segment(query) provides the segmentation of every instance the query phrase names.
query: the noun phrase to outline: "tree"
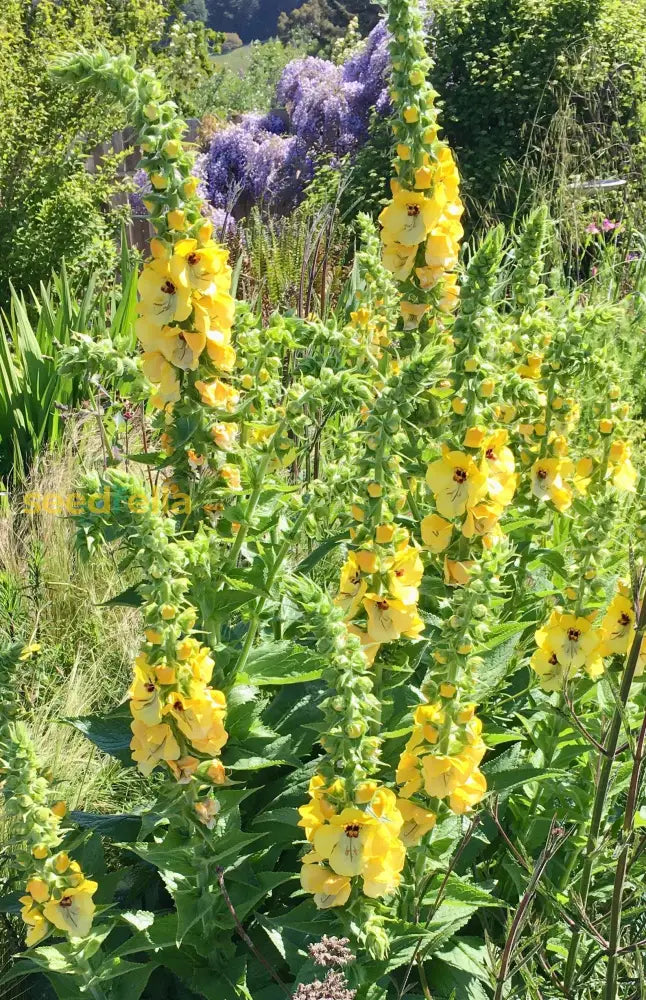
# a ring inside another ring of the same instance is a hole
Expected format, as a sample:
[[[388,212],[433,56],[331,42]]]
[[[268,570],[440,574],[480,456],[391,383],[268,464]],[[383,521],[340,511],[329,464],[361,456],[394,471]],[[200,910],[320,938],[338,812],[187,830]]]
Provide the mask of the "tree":
[[[183,12],[188,20],[196,21],[200,21],[206,24],[208,20],[208,11],[206,5],[205,0],[187,0],[183,7]]]

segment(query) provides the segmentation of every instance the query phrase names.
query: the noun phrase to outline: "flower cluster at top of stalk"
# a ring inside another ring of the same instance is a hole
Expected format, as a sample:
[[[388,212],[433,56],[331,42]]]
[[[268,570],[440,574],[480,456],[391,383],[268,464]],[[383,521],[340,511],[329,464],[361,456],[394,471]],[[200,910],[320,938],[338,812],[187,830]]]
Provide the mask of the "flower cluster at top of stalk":
[[[389,4],[388,19],[392,65],[391,96],[397,115],[393,129],[397,141],[395,167],[396,177],[391,181],[392,199],[380,215],[384,261],[402,286],[402,311],[406,328],[415,328],[432,306],[449,313],[455,306],[458,296],[456,268],[463,229],[460,220],[463,210],[459,192],[459,175],[449,146],[438,138],[437,111],[434,106],[435,92],[426,78],[432,63],[426,51],[423,18],[418,3],[407,0],[394,0]]]
[[[0,692],[2,703],[2,718],[0,722],[0,779],[5,801],[5,811],[10,822],[12,863],[24,880],[25,892],[20,898],[22,919],[27,927],[26,944],[31,947],[41,942],[51,933],[65,933],[70,939],[85,938],[90,932],[95,911],[93,897],[98,887],[96,882],[86,878],[79,864],[59,849],[62,839],[61,823],[67,812],[65,802],[52,802],[50,782],[40,768],[30,739],[20,720],[17,675],[20,664],[37,651],[37,646],[14,646],[0,653]]]
[[[138,282],[139,304],[136,332],[143,349],[143,371],[156,389],[152,403],[165,413],[161,445],[171,458],[177,474],[190,478],[197,467],[208,467],[228,486],[239,486],[239,469],[224,460],[227,452],[235,450],[237,427],[231,415],[239,400],[239,392],[228,380],[236,367],[236,354],[230,340],[235,311],[227,250],[212,239],[212,224],[203,214],[203,203],[197,192],[200,180],[193,174],[194,156],[181,144],[185,126],[173,101],[164,100],[162,86],[151,71],[137,71],[127,55],[113,56],[102,52],[81,54],[62,63],[56,72],[63,80],[101,90],[119,99],[127,108],[143,155],[140,165],[150,177],[151,190],[143,200],[157,235],[150,242],[150,256],[144,263]]]
[[[494,386],[487,372],[491,327],[489,311],[501,254],[502,233],[494,230],[472,259],[463,288],[461,313],[453,327],[452,387],[454,392],[439,455],[427,466],[426,481],[434,507],[420,522],[423,545],[431,554],[431,570],[442,577],[443,588],[439,603],[444,625],[432,651],[432,662],[422,687],[424,700],[413,713],[413,731],[398,764],[397,776],[401,796],[419,807],[428,804],[438,813],[444,799],[452,813],[465,814],[483,798],[488,785],[479,765],[486,751],[473,697],[474,680],[481,661],[478,651],[488,633],[496,600],[502,589],[501,576],[508,559],[508,545],[498,523],[514,497],[518,479],[506,429],[496,427],[492,395]]]
[[[630,430],[626,423],[627,407],[621,400],[619,386],[612,381],[608,392],[607,383],[613,364],[605,357],[600,364],[599,392],[589,412],[582,412],[580,441],[570,441],[566,429],[549,434],[546,457],[539,457],[532,465],[531,492],[538,502],[551,501],[559,513],[576,501],[583,516],[573,522],[566,552],[565,580],[562,591],[562,602],[553,608],[547,621],[535,634],[536,649],[530,663],[545,691],[560,690],[583,670],[594,681],[605,671],[605,658],[626,655],[632,643],[636,620],[635,609],[629,585],[621,580],[617,581],[615,595],[600,617],[598,607],[614,574],[617,550],[624,550],[626,523],[619,513],[636,491],[637,473],[631,459]],[[636,674],[643,672],[646,655],[646,646],[640,656]],[[577,460],[569,457],[572,445],[581,454]],[[554,385],[559,382],[552,376],[550,397],[554,403]],[[589,376],[594,385],[594,371],[591,363]]]
[[[612,330],[612,310],[589,307],[574,324],[574,316],[553,314],[542,278],[548,227],[547,213],[543,208],[530,216],[518,241],[512,287],[512,309],[502,329],[499,365],[509,370],[505,380],[505,396],[496,409],[497,417],[508,426],[511,439],[520,454],[522,470],[519,504],[536,519],[538,533],[551,533],[559,519],[575,507],[579,516],[569,520],[562,599],[535,634],[536,648],[529,662],[546,691],[560,690],[583,669],[594,680],[604,672],[604,657],[627,652],[634,623],[634,610],[623,583],[600,621],[596,608],[603,600],[617,550],[625,550],[625,540],[615,538],[622,519],[617,517],[618,508],[635,492],[637,473],[632,463],[627,404],[621,400],[620,370],[612,355],[612,342],[604,331]],[[595,339],[610,344],[590,354],[585,345]],[[574,398],[574,386],[585,380],[585,398]],[[525,566],[521,559],[519,586],[523,586]],[[601,327],[596,338],[590,336],[594,325]]]
[[[146,573],[146,580],[138,588],[144,600],[142,610],[145,626],[145,640],[133,666],[133,679],[129,694],[133,738],[130,745],[133,759],[142,773],[147,776],[158,764],[165,764],[179,784],[186,786],[186,798],[199,822],[212,829],[218,812],[218,804],[211,794],[211,786],[224,784],[226,777],[219,755],[227,739],[225,726],[226,702],[224,694],[210,685],[215,664],[207,649],[192,633],[196,620],[196,611],[187,598],[189,558],[183,547],[172,540],[175,529],[173,520],[152,509],[134,478],[117,470],[109,470],[107,476],[114,493],[113,506],[119,506],[119,526],[124,537],[131,540],[137,565]],[[87,477],[85,486],[90,496],[99,491],[98,477]],[[127,503],[118,502],[127,497]]]

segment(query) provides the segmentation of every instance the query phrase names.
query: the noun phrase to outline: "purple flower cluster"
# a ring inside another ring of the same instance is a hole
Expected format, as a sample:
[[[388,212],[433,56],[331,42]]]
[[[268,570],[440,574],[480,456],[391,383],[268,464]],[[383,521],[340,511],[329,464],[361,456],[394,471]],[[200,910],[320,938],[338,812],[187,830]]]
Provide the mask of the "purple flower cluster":
[[[198,160],[197,169],[202,179],[202,192],[210,205],[240,217],[246,214],[251,205],[259,203],[279,214],[286,211],[299,200],[307,181],[312,177],[313,165],[304,142],[296,136],[285,134],[286,125],[280,116],[274,114],[265,116],[246,114],[238,123],[227,126],[214,135],[208,151]]]
[[[259,204],[278,214],[284,214],[297,205],[320,157],[341,157],[355,152],[367,137],[372,108],[383,114],[389,110],[387,79],[389,65],[388,32],[382,21],[370,34],[361,50],[340,66],[319,58],[311,57],[294,60],[286,66],[277,88],[275,105],[285,109],[283,114],[272,113],[268,115],[248,114],[216,133],[198,166],[203,180],[203,192],[213,207],[243,218],[253,204]]]

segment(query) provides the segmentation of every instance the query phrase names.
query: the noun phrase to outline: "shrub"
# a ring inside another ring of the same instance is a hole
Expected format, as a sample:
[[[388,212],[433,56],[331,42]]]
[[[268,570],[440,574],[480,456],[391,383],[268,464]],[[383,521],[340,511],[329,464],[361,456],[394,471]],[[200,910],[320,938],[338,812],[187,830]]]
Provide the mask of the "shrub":
[[[172,81],[173,93],[186,106],[181,96],[203,70],[206,37],[200,24],[187,27],[182,20],[169,23],[173,0],[129,0],[113,5],[100,0],[70,0],[63,5],[47,0],[31,5],[18,0],[6,0],[0,13],[0,270],[0,302],[7,301],[10,280],[24,288],[48,280],[53,268],[58,268],[64,252],[72,276],[94,268],[107,272],[113,268],[117,216],[105,211],[113,180],[106,168],[96,179],[85,171],[86,152],[123,124],[123,115],[93,96],[81,99],[49,79],[50,67],[57,54],[82,44],[102,43],[112,50],[126,47],[140,62],[155,61],[164,80]]]
[[[596,138],[595,148],[586,150],[586,161],[577,165],[599,177],[609,165],[603,150],[611,148],[610,132],[621,130],[628,141],[639,142],[638,127],[644,119],[645,83],[641,70],[646,52],[646,9],[640,0],[440,0],[435,6],[433,41],[436,64],[434,79],[444,98],[446,132],[459,153],[468,194],[481,204],[496,199],[500,211],[512,212],[516,203],[525,151],[530,147],[549,157],[551,168],[556,167],[560,151],[543,145],[544,135],[560,106],[568,102],[578,121],[587,126],[590,139]]]

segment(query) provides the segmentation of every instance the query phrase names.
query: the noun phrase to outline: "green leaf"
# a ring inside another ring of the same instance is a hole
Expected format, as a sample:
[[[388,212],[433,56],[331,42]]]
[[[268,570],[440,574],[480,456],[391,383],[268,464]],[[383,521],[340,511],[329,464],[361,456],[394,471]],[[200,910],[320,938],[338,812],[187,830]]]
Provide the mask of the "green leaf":
[[[454,938],[449,947],[436,954],[436,959],[441,961],[452,967],[484,981],[489,983],[489,958],[487,950],[481,939],[474,937]]]
[[[309,649],[288,641],[264,643],[252,650],[245,668],[245,674],[256,684],[260,686],[268,685],[273,686],[298,683],[318,679],[322,674],[324,667],[322,659]]]
[[[71,811],[70,816],[74,823],[82,828],[94,830],[98,833],[115,841],[133,841],[137,839],[141,826],[141,818],[133,814],[97,814],[79,811]]]
[[[327,539],[316,548],[297,565],[295,572],[299,574],[308,574],[318,562],[322,559],[333,549],[341,543],[349,541],[347,532],[343,532],[333,537]]]
[[[117,758],[123,765],[132,765],[131,752],[129,747],[132,737],[130,726],[132,720],[129,712],[123,708],[107,715],[93,715],[62,720],[82,733],[103,752]]]
[[[131,586],[112,598],[98,605],[100,607],[109,607],[120,606],[138,608],[145,602],[138,590],[140,584]]]

